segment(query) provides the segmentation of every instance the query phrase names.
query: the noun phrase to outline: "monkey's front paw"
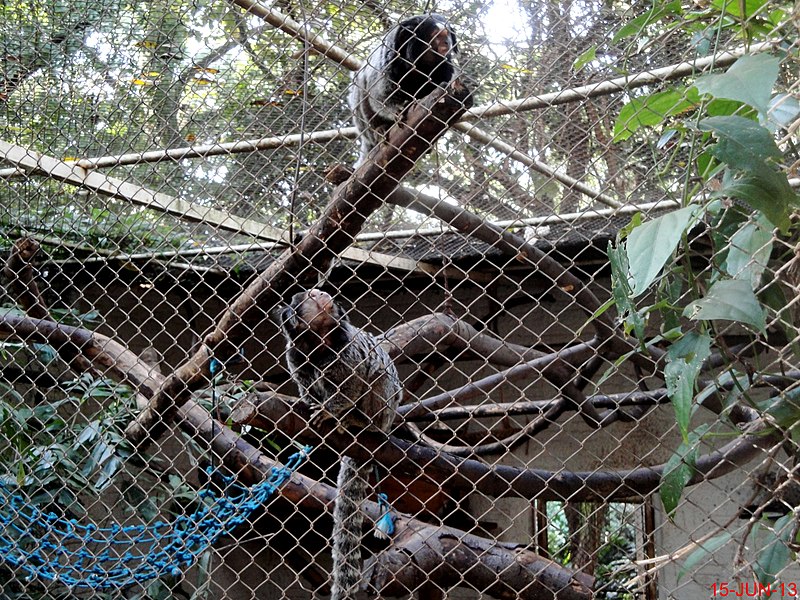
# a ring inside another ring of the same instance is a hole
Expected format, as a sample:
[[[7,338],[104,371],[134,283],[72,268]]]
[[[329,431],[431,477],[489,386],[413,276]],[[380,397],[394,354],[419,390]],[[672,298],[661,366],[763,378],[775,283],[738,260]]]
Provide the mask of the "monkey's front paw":
[[[338,164],[331,167],[325,172],[324,177],[327,181],[335,185],[341,184],[352,176],[353,170],[341,164]]]
[[[334,419],[334,416],[323,407],[318,407],[313,411],[309,420],[309,423],[312,428],[317,429],[321,428],[325,423],[330,421]]]

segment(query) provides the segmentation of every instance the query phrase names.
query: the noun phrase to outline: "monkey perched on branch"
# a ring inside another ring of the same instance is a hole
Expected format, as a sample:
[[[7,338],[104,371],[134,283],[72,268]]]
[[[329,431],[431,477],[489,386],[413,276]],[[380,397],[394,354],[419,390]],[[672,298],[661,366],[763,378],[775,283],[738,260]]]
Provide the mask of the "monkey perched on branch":
[[[312,426],[332,419],[339,428],[375,428],[387,432],[393,421],[403,392],[396,368],[375,337],[354,327],[343,311],[325,291],[314,289],[294,295],[289,305],[280,310],[280,323],[287,341],[286,357],[291,376],[298,386],[301,399],[313,406]],[[367,496],[372,465],[342,456],[337,482],[338,491],[334,507],[332,600],[354,599],[362,578],[362,569],[360,548],[363,517],[359,506]]]
[[[433,92],[436,87],[446,86],[456,75],[455,58],[458,52],[455,35],[448,21],[439,14],[414,16],[401,22],[386,33],[380,45],[373,50],[363,67],[355,74],[349,92],[348,101],[361,142],[359,157],[355,164],[356,168],[364,162],[369,151],[378,144],[403,111],[413,100],[422,98]]]

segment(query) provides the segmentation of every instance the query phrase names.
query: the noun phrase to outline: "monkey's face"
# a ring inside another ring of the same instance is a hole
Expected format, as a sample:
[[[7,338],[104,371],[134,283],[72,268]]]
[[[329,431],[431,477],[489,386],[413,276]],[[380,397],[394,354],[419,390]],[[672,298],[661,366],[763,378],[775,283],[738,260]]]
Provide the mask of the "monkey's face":
[[[451,61],[457,52],[456,38],[449,23],[442,17],[437,14],[425,17],[415,17],[402,23],[400,28],[405,28],[408,32],[402,37],[402,47],[398,49],[400,53],[405,59],[423,72],[428,72],[442,64]]]
[[[289,305],[284,307],[280,315],[281,325],[288,335],[296,337],[305,332],[313,332],[322,340],[326,339],[327,334],[339,324],[344,314],[328,293],[317,289],[307,290],[294,295]]]
[[[444,23],[437,23],[437,30],[435,30],[430,41],[430,49],[441,57],[449,57],[455,46],[455,36]]]

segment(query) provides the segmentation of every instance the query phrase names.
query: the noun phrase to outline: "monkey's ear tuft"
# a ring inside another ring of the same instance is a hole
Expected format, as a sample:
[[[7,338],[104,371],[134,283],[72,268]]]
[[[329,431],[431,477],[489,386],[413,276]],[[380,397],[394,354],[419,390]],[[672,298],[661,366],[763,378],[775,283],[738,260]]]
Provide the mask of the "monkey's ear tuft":
[[[335,302],[334,307],[333,315],[337,322],[342,323],[344,322],[349,324],[350,320],[347,311],[339,304]]]
[[[291,306],[284,304],[280,304],[274,308],[271,315],[272,319],[281,327],[286,327],[290,320],[292,320],[294,316],[294,310]]]

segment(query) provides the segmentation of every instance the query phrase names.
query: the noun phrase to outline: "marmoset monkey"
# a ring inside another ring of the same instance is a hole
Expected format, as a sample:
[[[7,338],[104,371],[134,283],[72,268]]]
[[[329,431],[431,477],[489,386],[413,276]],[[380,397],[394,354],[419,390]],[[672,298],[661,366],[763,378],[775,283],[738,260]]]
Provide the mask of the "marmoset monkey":
[[[414,16],[401,22],[386,33],[380,45],[373,50],[363,67],[354,75],[349,92],[348,103],[353,112],[354,124],[359,133],[361,146],[356,168],[364,162],[369,151],[379,143],[381,139],[411,101],[427,96],[438,87],[447,85],[456,74],[455,59],[457,52],[456,38],[448,21],[439,14]]]
[[[392,361],[375,337],[352,326],[344,312],[327,293],[317,289],[295,294],[290,303],[280,311],[280,323],[287,341],[286,357],[290,372],[299,389],[301,399],[313,406],[312,425],[332,418],[340,428],[376,428],[386,432],[393,422],[402,394],[400,379]],[[362,567],[360,547],[363,518],[359,505],[367,497],[372,466],[345,456],[342,460],[337,481],[338,491],[334,507],[332,600],[354,599],[362,578]]]

